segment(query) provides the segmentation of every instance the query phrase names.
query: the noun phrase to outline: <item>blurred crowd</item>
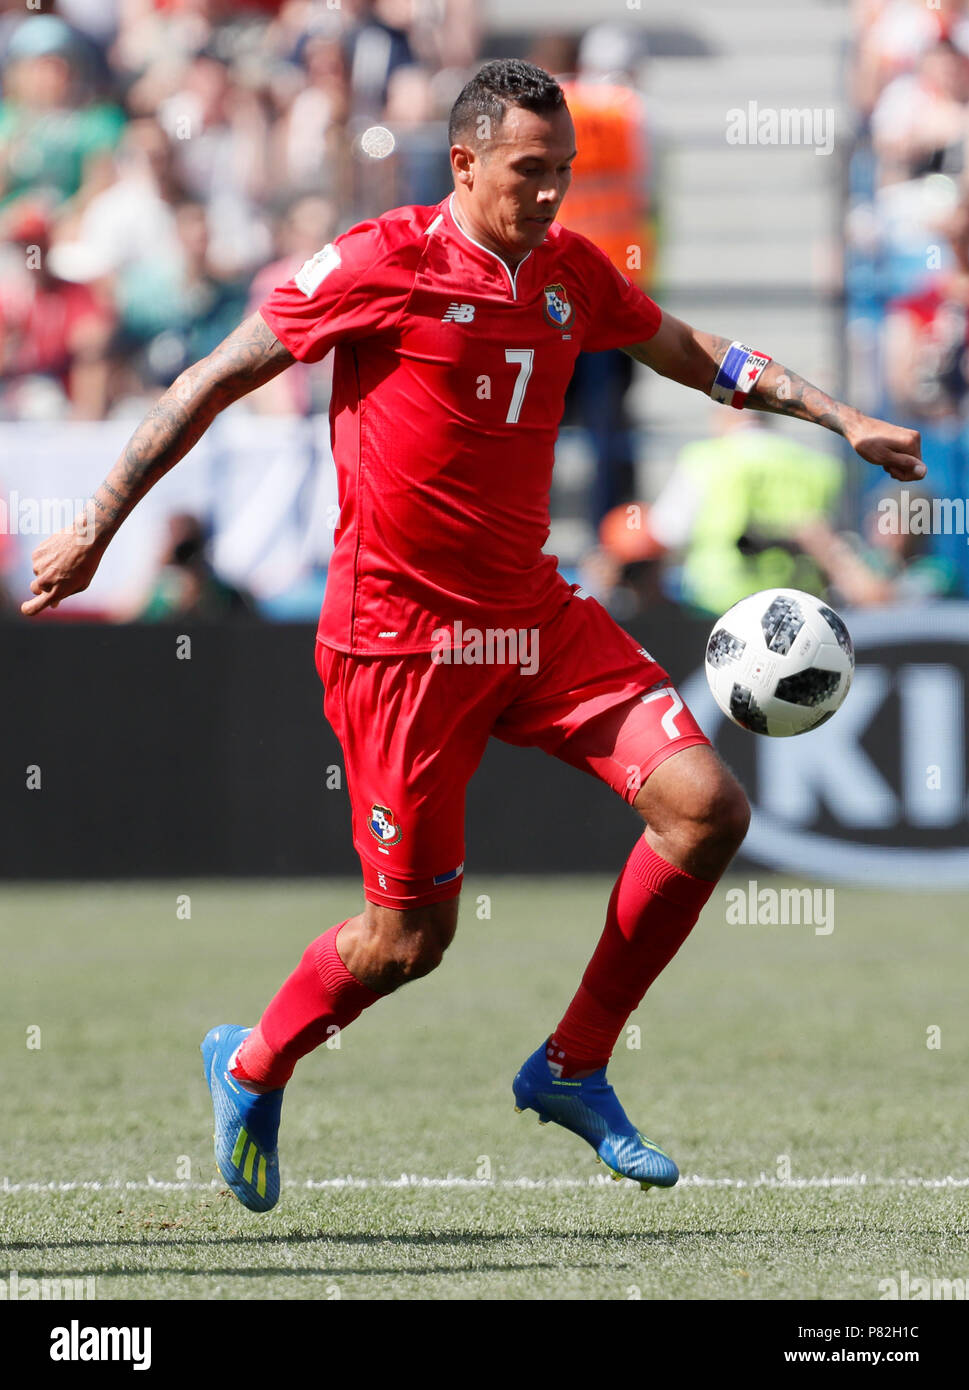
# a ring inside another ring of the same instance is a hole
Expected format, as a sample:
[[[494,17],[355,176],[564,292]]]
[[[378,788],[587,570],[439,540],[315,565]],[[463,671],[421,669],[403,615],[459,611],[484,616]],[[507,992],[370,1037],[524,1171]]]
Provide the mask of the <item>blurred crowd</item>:
[[[0,0],[0,422],[137,420],[183,368],[204,354],[336,233],[394,205],[437,202],[451,188],[445,124],[454,98],[482,57],[479,0],[35,0]],[[637,499],[636,437],[626,404],[634,367],[625,353],[582,354],[568,395],[566,421],[584,431],[592,467],[584,521],[599,538],[576,572],[621,618],[666,601],[716,615],[753,588],[794,584],[848,605],[969,592],[966,537],[891,535],[880,529],[875,492],[863,497],[845,526],[844,471],[836,458],[784,440],[762,416],[715,410],[706,437],[682,451],[659,498]],[[858,0],[852,91],[859,131],[852,165],[846,271],[859,405],[922,430],[933,489],[966,498],[969,313],[969,0]],[[582,35],[541,34],[524,55],[564,81],[582,155],[561,220],[595,239],[630,279],[652,288],[658,194],[648,108],[642,95],[646,56],[641,26],[596,23]],[[219,576],[212,565],[208,517],[171,516],[155,585],[123,615],[255,614],[262,598]],[[330,367],[325,363],[291,369],[246,399],[241,409],[271,415],[316,416],[328,407]],[[17,548],[0,534],[0,573]]]
[[[393,204],[437,201],[447,189],[446,115],[476,52],[475,7],[470,0],[59,0],[41,13],[25,12],[22,0],[0,0],[0,419],[100,418],[135,414],[188,363],[210,350],[260,297],[337,231]],[[255,409],[305,409],[326,399],[326,374],[263,394]],[[360,135],[380,122],[391,125],[397,143],[394,160],[374,160],[361,151]]]
[[[585,558],[585,582],[622,617],[673,601],[705,616],[717,616],[748,593],[773,585],[802,588],[844,606],[867,606],[969,595],[969,0],[855,0],[855,36],[847,80],[855,124],[846,233],[846,283],[851,374],[847,396],[870,413],[920,430],[928,472],[923,484],[901,489],[880,471],[863,468],[850,473],[819,439],[817,450],[778,435],[768,416],[717,410],[711,416],[709,437],[684,447],[658,497],[617,504],[602,520],[599,545]]]
[[[895,484],[879,485],[855,520],[845,493],[846,476],[843,462],[833,454],[778,433],[770,414],[712,407],[709,435],[684,447],[655,499],[618,505],[602,520],[599,545],[584,558],[583,584],[605,601],[619,620],[630,619],[664,604],[675,604],[705,618],[716,618],[745,596],[766,588],[795,588],[818,595],[838,607],[864,607],[921,601],[955,594],[950,567],[933,552],[932,539],[918,527],[905,529],[891,524],[907,506]]]
[[[436,203],[451,187],[446,128],[452,101],[480,61],[479,0],[58,0],[41,0],[26,14],[21,0],[0,0],[0,422],[138,419],[183,368],[209,350],[337,232],[395,205]],[[635,76],[643,53],[636,26],[595,25],[584,35],[542,35],[526,55],[566,80],[586,170],[573,184],[566,221],[596,239],[629,276],[648,288],[653,264],[650,139]],[[588,503],[591,524],[635,492],[634,433],[625,406],[633,365],[623,353],[583,357],[569,393],[567,418],[585,431],[593,464]],[[319,415],[328,405],[330,364],[295,367],[245,400],[242,409],[289,415]],[[156,590],[141,610],[148,616],[160,611]]]
[[[941,592],[969,597],[969,551],[965,525],[957,525],[969,497],[969,0],[858,0],[852,95],[858,132],[851,164],[846,261],[849,339],[856,388],[872,411],[920,430],[928,472],[922,492],[927,498],[951,499],[951,528],[922,537],[921,547],[935,566]]]
[[[137,421],[182,369],[205,354],[336,233],[395,204],[436,202],[449,188],[446,117],[474,62],[478,39],[475,0],[32,0],[0,0],[0,428],[4,422]],[[272,586],[256,600],[213,569],[211,516],[178,514],[141,543],[159,554],[156,579],[145,593],[125,593],[105,611],[84,595],[63,614],[116,617],[249,616],[268,609]],[[308,416],[326,412],[331,365],[296,366],[245,400],[238,409],[266,414]],[[0,533],[0,608],[12,610],[33,538]],[[376,125],[393,131],[394,159],[380,158],[381,146],[364,137]],[[312,521],[312,483],[294,502],[296,530]],[[305,575],[307,613],[319,603],[326,570]],[[251,509],[250,529],[273,523]]]

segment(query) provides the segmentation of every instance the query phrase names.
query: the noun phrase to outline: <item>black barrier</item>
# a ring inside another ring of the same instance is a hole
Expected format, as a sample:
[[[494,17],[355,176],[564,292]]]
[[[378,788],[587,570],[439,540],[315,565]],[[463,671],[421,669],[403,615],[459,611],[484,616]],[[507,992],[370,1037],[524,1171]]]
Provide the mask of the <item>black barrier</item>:
[[[161,627],[14,622],[1,628],[0,700],[5,728],[0,763],[1,877],[26,879],[141,877],[180,875],[319,875],[356,873],[342,756],[323,715],[312,628],[302,625]],[[702,658],[709,626],[663,608],[630,630],[665,666],[740,778],[755,805],[746,862],[832,879],[969,887],[966,806],[966,700],[969,687],[969,604],[943,604],[849,616],[860,663],[854,687],[837,719],[799,739],[763,739],[716,718],[702,675]],[[492,741],[468,795],[468,872],[614,872],[637,834],[638,818],[610,790],[551,757]]]

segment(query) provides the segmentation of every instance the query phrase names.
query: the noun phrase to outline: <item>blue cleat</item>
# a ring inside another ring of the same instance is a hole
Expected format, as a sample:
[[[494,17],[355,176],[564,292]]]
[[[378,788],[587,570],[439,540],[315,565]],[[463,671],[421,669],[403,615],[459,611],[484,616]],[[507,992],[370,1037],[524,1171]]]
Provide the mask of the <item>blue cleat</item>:
[[[215,1120],[215,1158],[220,1173],[240,1202],[251,1210],[265,1213],[278,1202],[280,1184],[277,1145],[283,1087],[259,1095],[244,1090],[228,1072],[228,1062],[252,1029],[230,1025],[221,1025],[209,1031],[201,1045],[206,1077],[212,1096]]]
[[[675,1163],[659,1148],[639,1132],[627,1117],[606,1076],[605,1067],[582,1079],[559,1079],[554,1076],[546,1060],[546,1046],[544,1042],[525,1062],[512,1083],[517,1110],[536,1110],[540,1123],[555,1122],[586,1140],[616,1180],[626,1177],[636,1180],[644,1190],[653,1186],[672,1187],[678,1181],[679,1171]]]

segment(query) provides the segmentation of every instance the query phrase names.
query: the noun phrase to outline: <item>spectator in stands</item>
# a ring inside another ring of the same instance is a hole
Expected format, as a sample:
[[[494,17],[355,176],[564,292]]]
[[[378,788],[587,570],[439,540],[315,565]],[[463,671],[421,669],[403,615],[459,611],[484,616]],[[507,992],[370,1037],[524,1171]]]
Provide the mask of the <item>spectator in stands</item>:
[[[101,419],[107,403],[107,352],[113,326],[113,310],[90,284],[72,282],[53,273],[51,266],[49,217],[41,207],[21,202],[8,214],[7,239],[19,248],[19,256],[11,259],[0,283],[0,410],[8,416],[40,414],[53,417],[70,414],[79,419]]]
[[[174,256],[167,260],[141,258],[118,275],[117,296],[124,337],[132,348],[143,348],[145,368],[150,379],[165,386],[185,367],[211,351],[240,321],[246,304],[246,279],[227,277],[211,259],[206,207],[199,203],[186,200],[174,210],[178,241]]]
[[[948,596],[956,590],[953,568],[930,553],[924,537],[884,527],[882,510],[872,507],[860,532],[838,532],[833,521],[841,483],[841,464],[830,455],[817,454],[773,433],[767,416],[731,417],[725,412],[716,419],[719,437],[685,448],[669,481],[652,507],[639,503],[618,508],[603,520],[599,548],[583,562],[583,581],[623,619],[653,608],[674,590],[683,601],[706,617],[716,617],[749,593],[768,587],[797,587],[839,604],[862,607]],[[659,560],[683,554],[677,584],[666,583],[666,594],[658,593]]]
[[[175,171],[172,145],[155,118],[144,117],[133,120],[128,126],[112,162],[109,185],[91,199],[79,220],[77,237],[103,259],[113,273],[140,262],[167,261],[178,255],[178,232],[174,208],[187,197]]]
[[[479,0],[441,0],[435,5],[415,5],[414,22],[411,29],[411,44],[423,66],[430,71],[451,69],[461,73],[472,66],[479,51],[482,23],[482,7]],[[460,87],[460,83],[444,102],[445,108],[449,108]]]
[[[192,619],[201,620],[252,619],[257,616],[254,602],[248,594],[219,577],[206,555],[208,540],[203,522],[189,514],[177,514],[169,518],[167,540],[159,573],[143,606],[137,616],[143,622],[157,622]]]
[[[3,98],[0,102],[0,208],[29,193],[58,205],[78,193],[92,158],[117,146],[125,121],[123,110],[113,103],[92,100],[91,88],[85,80],[80,43],[74,32],[57,16],[45,14],[25,17],[14,31],[8,44],[3,71]]]
[[[433,86],[427,70],[413,65],[398,68],[390,78],[384,120],[394,133],[396,144],[393,166],[394,182],[388,193],[387,206],[416,204],[423,205],[435,204],[449,192],[452,186],[445,114],[436,108]]]
[[[390,79],[398,68],[413,64],[417,61],[406,27],[413,19],[412,8],[407,0],[344,0],[352,21],[344,40],[347,59],[353,115],[365,124],[379,120],[385,110]]]
[[[859,33],[855,83],[855,100],[864,119],[868,117],[885,87],[896,78],[913,70],[922,55],[942,40],[948,40],[963,53],[969,54],[969,19],[966,14],[967,0],[873,0],[860,0],[858,28]]]
[[[623,623],[641,614],[672,605],[671,586],[666,582],[665,566],[669,558],[668,552],[652,534],[649,522],[649,507],[642,502],[618,505],[605,515],[600,523],[598,544],[582,556],[579,563],[579,579],[583,587],[605,605],[616,620]]]
[[[951,561],[932,553],[931,537],[909,530],[888,528],[882,525],[885,514],[874,507],[865,517],[860,532],[837,533],[823,522],[805,522],[798,530],[797,541],[813,557],[828,580],[832,602],[858,606],[870,606],[955,596],[958,591],[958,573]],[[909,503],[917,496],[929,497],[918,489],[908,489]],[[900,508],[905,505],[898,489],[892,495]]]
[[[913,73],[900,76],[890,83],[880,95],[872,115],[872,133],[874,148],[880,162],[880,181],[884,183],[916,178],[925,173],[942,171],[960,175],[964,166],[964,149],[969,121],[967,106],[969,99],[969,57],[947,39],[923,51]]]
[[[321,192],[329,196],[345,197],[348,184],[349,138],[347,134],[351,96],[346,55],[338,33],[318,33],[308,37],[302,46],[302,60],[305,71],[305,82],[276,126],[273,137],[274,163],[282,187],[293,192]]]
[[[57,9],[60,16],[69,23],[74,30],[83,35],[101,55],[105,54],[117,36],[123,5],[121,0],[57,0]]]
[[[809,449],[772,429],[767,416],[715,407],[714,437],[687,445],[681,452],[663,490],[645,515],[650,544],[683,556],[679,585],[682,601],[703,614],[716,617],[745,595],[767,587],[794,587],[820,594],[825,578],[797,540],[798,528],[811,521],[831,523],[842,488],[842,466],[835,457]]]
[[[148,4],[136,1],[121,5],[118,36],[111,52],[112,65],[129,86],[128,100],[129,109],[140,114],[152,114],[157,110],[159,83],[167,84],[191,58],[213,40],[216,30],[211,14],[213,7],[212,0],[196,0],[190,5],[174,0],[151,0]]]
[[[254,313],[274,288],[290,279],[302,265],[330,241],[336,230],[336,209],[330,201],[317,195],[298,198],[281,220],[277,238],[278,257],[257,274],[250,288],[246,314]],[[285,414],[308,414],[311,409],[322,412],[329,395],[329,387],[332,377],[332,360],[328,358],[321,364],[294,363],[289,369],[249,395],[247,399],[251,408],[264,413]]]
[[[921,431],[928,483],[936,496],[969,498],[969,448],[967,444],[967,417],[969,413],[969,199],[963,200],[943,227],[951,256],[951,267],[927,277],[914,293],[891,302],[884,323],[884,367],[886,388],[895,414]],[[964,537],[941,534],[933,538],[933,553],[956,571],[958,591],[969,595],[969,558]]]
[[[207,50],[197,54],[188,67],[182,85],[159,106],[159,120],[173,144],[175,169],[179,180],[191,198],[206,205],[210,241],[209,256],[213,265],[226,277],[250,272],[270,254],[270,232],[258,206],[271,182],[270,121],[258,94],[235,79],[231,67],[214,52]]]

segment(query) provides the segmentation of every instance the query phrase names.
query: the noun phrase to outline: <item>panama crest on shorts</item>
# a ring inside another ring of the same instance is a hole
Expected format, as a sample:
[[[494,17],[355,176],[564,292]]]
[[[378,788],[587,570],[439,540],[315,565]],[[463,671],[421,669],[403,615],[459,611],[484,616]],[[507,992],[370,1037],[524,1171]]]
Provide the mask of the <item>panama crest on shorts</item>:
[[[390,808],[375,803],[371,806],[368,821],[368,826],[372,834],[379,844],[385,847],[398,843],[402,837],[402,830]]]
[[[570,321],[573,311],[573,307],[569,301],[564,285],[560,283],[545,286],[544,290],[546,315],[554,325],[564,328]]]

